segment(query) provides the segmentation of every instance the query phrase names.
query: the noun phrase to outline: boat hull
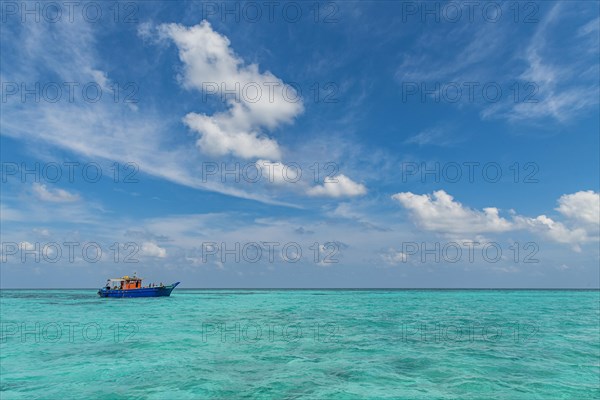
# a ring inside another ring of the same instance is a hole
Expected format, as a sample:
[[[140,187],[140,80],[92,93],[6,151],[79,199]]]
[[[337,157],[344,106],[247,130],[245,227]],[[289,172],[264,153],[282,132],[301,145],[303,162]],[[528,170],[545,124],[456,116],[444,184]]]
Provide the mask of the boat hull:
[[[123,290],[119,290],[102,288],[97,292],[100,297],[123,298],[146,297],[168,297],[174,289],[180,282],[173,283],[175,284],[160,287],[144,288]]]

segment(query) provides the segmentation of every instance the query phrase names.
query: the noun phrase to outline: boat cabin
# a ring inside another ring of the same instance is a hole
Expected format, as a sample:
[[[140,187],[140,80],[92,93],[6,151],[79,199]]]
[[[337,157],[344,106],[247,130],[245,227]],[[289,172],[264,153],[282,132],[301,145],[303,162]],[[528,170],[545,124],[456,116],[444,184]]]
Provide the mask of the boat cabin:
[[[137,289],[142,287],[142,278],[139,278],[134,275],[133,277],[125,276],[121,278],[112,278],[107,281],[107,288],[115,290],[126,290]]]

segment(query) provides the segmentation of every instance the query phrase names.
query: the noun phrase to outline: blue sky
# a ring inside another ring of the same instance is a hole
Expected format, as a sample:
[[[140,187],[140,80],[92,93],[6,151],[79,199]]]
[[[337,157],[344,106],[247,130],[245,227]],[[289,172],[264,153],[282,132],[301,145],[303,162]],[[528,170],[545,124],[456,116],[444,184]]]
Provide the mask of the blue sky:
[[[1,287],[98,287],[106,278],[136,272],[154,281],[182,281],[182,287],[599,287],[599,8],[594,2],[490,2],[471,8],[463,2],[283,2],[271,7],[262,3],[185,2],[174,4],[154,2],[86,3],[71,11],[58,3],[49,9],[35,3],[8,2],[2,5],[1,71],[2,245]],[[71,260],[67,243],[75,243]]]

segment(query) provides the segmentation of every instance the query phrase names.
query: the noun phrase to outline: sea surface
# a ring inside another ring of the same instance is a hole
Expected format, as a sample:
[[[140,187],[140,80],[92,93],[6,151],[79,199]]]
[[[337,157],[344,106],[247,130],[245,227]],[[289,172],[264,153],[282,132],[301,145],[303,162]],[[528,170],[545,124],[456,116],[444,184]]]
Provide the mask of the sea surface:
[[[600,399],[600,291],[406,290],[175,290],[170,298],[122,299],[100,299],[94,290],[1,290],[0,399],[260,399]]]

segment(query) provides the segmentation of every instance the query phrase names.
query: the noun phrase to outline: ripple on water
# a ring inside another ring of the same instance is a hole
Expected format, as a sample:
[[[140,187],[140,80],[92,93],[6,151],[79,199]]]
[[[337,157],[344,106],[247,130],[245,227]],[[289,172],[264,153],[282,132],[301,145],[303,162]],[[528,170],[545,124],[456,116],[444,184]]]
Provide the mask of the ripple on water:
[[[597,398],[600,393],[598,318],[599,291],[340,291],[182,290],[165,299],[98,299],[95,289],[70,291],[0,291],[0,302],[4,327],[10,330],[25,322],[28,334],[4,330],[0,344],[1,398],[60,398],[75,392],[83,398],[219,398],[461,398],[478,397],[512,399],[539,398]],[[411,331],[410,341],[402,334],[407,322],[413,328],[425,325],[492,326],[501,327],[503,334],[460,341],[449,339],[433,341],[432,332]],[[515,339],[513,323],[537,329]],[[50,322],[62,326],[61,336],[43,328]],[[65,323],[78,323],[70,333]],[[126,330],[126,323],[134,324],[136,331]]]

